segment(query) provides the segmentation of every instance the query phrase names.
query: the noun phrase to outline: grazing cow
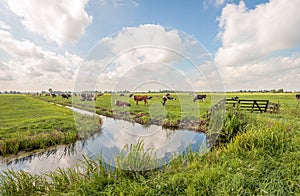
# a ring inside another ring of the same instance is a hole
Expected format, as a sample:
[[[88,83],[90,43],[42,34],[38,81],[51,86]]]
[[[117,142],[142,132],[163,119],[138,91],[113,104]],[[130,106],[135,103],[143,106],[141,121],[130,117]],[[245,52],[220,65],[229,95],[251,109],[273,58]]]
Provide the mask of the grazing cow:
[[[296,99],[299,100],[300,98],[300,94],[296,94]]]
[[[121,93],[120,96],[125,96],[125,94],[123,93]]]
[[[98,93],[100,94],[96,94],[93,98],[95,102],[97,98],[104,95],[103,93]]]
[[[66,94],[62,94],[62,96],[61,94],[62,98],[64,98],[68,99],[70,97]]]
[[[145,106],[147,103],[148,105],[147,99],[151,99],[153,97],[149,97],[146,95],[133,95],[134,101],[135,99],[136,103],[137,106],[139,101],[144,101]],[[131,95],[130,97],[132,97]]]
[[[81,94],[81,101],[91,101],[96,100],[96,96],[92,94]]]
[[[205,101],[206,99],[206,95],[195,95],[194,100],[194,102],[198,100],[200,100]]]
[[[133,95],[134,94],[130,94],[129,97],[132,97]]]
[[[124,106],[124,107],[129,106],[127,107],[131,106],[130,103],[128,103],[123,101],[115,100],[114,103],[115,101],[115,105],[119,107]]]
[[[176,98],[170,97],[170,94],[169,93],[167,94],[162,97],[162,102],[163,106],[166,104],[167,100],[176,100]]]
[[[52,98],[55,98],[56,96],[56,94],[52,94],[54,93],[51,94]]]
[[[234,101],[238,101],[239,99],[240,98],[236,96],[231,98],[233,102]]]

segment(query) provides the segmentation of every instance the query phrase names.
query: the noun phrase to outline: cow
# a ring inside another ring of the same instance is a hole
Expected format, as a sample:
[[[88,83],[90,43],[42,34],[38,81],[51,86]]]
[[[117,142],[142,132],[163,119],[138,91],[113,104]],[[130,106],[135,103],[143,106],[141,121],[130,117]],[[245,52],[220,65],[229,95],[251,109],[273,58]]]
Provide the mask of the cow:
[[[52,98],[55,98],[56,96],[57,95],[53,93],[51,94]]]
[[[67,94],[63,94],[61,95],[63,99],[66,98],[64,99],[69,99],[69,96]]]
[[[299,100],[300,98],[300,94],[296,94],[296,99]]]
[[[123,94],[122,92],[120,95],[121,98],[121,96],[125,96],[124,92]]]
[[[234,101],[238,101],[239,99],[239,97],[235,96],[236,97],[232,97],[231,100]]]
[[[170,94],[168,93],[162,97],[162,103],[164,107],[168,99],[169,100],[176,100],[176,98],[170,97]]]
[[[206,95],[195,95],[194,100],[193,98],[194,103],[195,101],[200,100],[205,101],[206,99]]]
[[[128,103],[123,101],[115,100],[114,102],[116,106],[120,107],[122,106],[126,107],[127,105],[128,107],[131,106],[130,103]]]
[[[81,101],[91,101],[96,100],[96,96],[92,94],[81,94]]]
[[[132,95],[135,102],[136,100],[136,104],[137,106],[139,101],[144,101],[144,105],[148,104],[147,99],[152,99],[151,95],[149,98],[147,95],[134,95],[132,94],[128,97],[132,97]]]

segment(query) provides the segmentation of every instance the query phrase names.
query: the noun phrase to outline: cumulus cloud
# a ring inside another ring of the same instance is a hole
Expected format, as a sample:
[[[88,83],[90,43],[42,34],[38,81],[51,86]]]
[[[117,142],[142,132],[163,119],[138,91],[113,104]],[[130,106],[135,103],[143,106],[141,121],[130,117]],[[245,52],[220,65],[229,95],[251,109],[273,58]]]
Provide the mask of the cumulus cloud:
[[[6,69],[1,70],[6,73],[6,77],[0,79],[10,80],[14,79],[14,84],[1,83],[2,88],[11,86],[11,88],[26,89],[36,87],[36,89],[40,89],[46,86],[51,85],[60,88],[64,86],[70,89],[72,88],[73,80],[75,72],[82,60],[81,58],[73,54],[66,52],[63,54],[57,54],[57,53],[45,50],[38,46],[28,40],[22,40],[22,41],[15,39],[11,33],[7,31],[0,30],[0,48],[6,52],[14,58],[10,60],[6,63]]]
[[[245,85],[249,89],[255,90],[260,89],[274,89],[283,88],[288,90],[292,90],[297,88],[300,81],[299,72],[300,74],[300,54],[297,53],[289,57],[285,56],[274,57],[266,60],[264,60],[254,63],[246,63],[242,65],[237,67],[233,66],[227,66],[222,68],[222,74],[224,77],[225,84],[233,90],[234,89],[236,90],[245,89]]]
[[[8,81],[13,80],[13,79],[10,68],[6,65],[5,64],[5,63],[0,62],[0,81]]]
[[[7,30],[11,29],[11,27],[2,21],[0,19],[0,29]]]
[[[219,19],[220,34],[218,35],[222,42],[222,47],[218,49],[215,55],[215,59],[218,64],[222,66],[244,65],[246,63],[253,61],[260,60],[276,51],[292,48],[300,45],[300,13],[298,9],[300,6],[300,0],[294,0],[286,1],[282,0],[271,0],[270,2],[256,6],[256,8],[252,10],[247,9],[244,2],[240,1],[239,5],[233,4],[228,4],[223,8],[222,13]]]
[[[100,2],[102,5],[106,5],[109,4],[113,6],[114,8],[118,8],[130,5],[134,5],[132,6],[137,7],[139,6],[139,3],[137,1],[133,0],[100,0]]]
[[[224,4],[233,2],[233,0],[204,0],[203,2],[203,6],[206,10],[210,5],[217,7],[217,8],[223,6]]]
[[[176,53],[184,52],[185,45],[182,38],[176,30],[170,30],[158,25],[151,25],[147,24],[136,27],[125,28],[119,33],[112,37],[103,38],[101,42],[91,53],[88,58],[100,63],[98,65],[102,64],[103,70],[90,68],[81,70],[80,74],[82,82],[89,81],[92,83],[96,80],[91,80],[91,76],[97,74],[101,79],[101,86],[112,89],[114,85],[113,82],[120,81],[125,82],[121,86],[126,86],[132,89],[137,83],[131,80],[139,80],[143,78],[149,80],[151,79],[145,76],[151,76],[152,80],[158,79],[163,77],[171,79],[168,71],[164,71],[168,65],[180,61],[183,57]],[[129,78],[122,81],[122,78]],[[83,76],[88,77],[85,80]],[[95,85],[95,84],[90,84],[90,86]],[[162,73],[165,76],[161,76]]]
[[[72,43],[76,41],[85,34],[85,29],[88,25],[92,23],[92,16],[89,16],[85,9],[85,8],[89,0],[60,1],[60,0],[47,1],[33,0],[22,1],[18,0],[5,1],[13,13],[22,18],[21,23],[25,26],[27,30],[40,35],[44,37],[46,40],[54,42],[61,46],[67,43]]]

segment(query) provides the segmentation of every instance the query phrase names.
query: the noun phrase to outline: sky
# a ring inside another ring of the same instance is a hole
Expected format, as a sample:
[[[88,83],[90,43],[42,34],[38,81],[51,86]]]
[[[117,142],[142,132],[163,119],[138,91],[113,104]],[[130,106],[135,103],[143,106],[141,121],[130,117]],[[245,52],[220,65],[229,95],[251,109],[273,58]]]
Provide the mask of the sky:
[[[47,91],[50,87],[54,90],[128,90],[132,91],[169,89],[176,90],[206,91],[265,90],[282,88],[291,91],[300,90],[300,0],[243,0],[190,0],[186,1],[172,0],[159,1],[159,0],[46,0],[0,0],[0,91],[10,90],[23,91]]]

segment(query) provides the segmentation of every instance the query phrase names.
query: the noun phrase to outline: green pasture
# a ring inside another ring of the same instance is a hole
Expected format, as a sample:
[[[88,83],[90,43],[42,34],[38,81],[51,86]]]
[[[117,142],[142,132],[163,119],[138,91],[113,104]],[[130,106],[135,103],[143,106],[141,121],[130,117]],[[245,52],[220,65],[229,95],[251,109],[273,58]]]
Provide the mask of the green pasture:
[[[207,94],[207,99],[203,102],[201,101],[193,102],[193,95],[186,93],[172,93],[171,96],[176,98],[176,100],[168,100],[165,106],[161,105],[163,93],[146,93],[141,95],[151,96],[153,99],[147,100],[148,104],[145,105],[143,101],[140,101],[137,106],[133,98],[129,98],[128,94],[124,96],[120,96],[120,94],[105,94],[97,98],[96,101],[81,101],[79,96],[73,96],[72,99],[64,99],[60,96],[54,98],[41,96],[43,97],[36,96],[40,99],[64,105],[73,105],[73,106],[85,109],[94,110],[99,114],[111,117],[125,119],[125,120],[134,121],[143,124],[157,124],[172,128],[172,127],[176,128],[180,127],[195,130],[199,130],[199,127],[195,126],[195,124],[199,124],[199,121],[206,120],[206,111],[224,97],[229,98],[237,96],[241,99],[269,100],[271,102],[280,104],[280,110],[289,110],[298,107],[298,102],[295,97],[295,93],[197,93],[200,94]],[[131,107],[115,107],[114,100],[124,101],[130,103]],[[192,125],[187,122],[193,122]],[[182,124],[178,125],[180,121]]]
[[[15,153],[22,150],[30,150],[42,148],[57,144],[74,142],[76,139],[76,129],[73,118],[73,113],[69,110],[63,107],[56,106],[52,104],[24,95],[0,95],[0,155]]]

